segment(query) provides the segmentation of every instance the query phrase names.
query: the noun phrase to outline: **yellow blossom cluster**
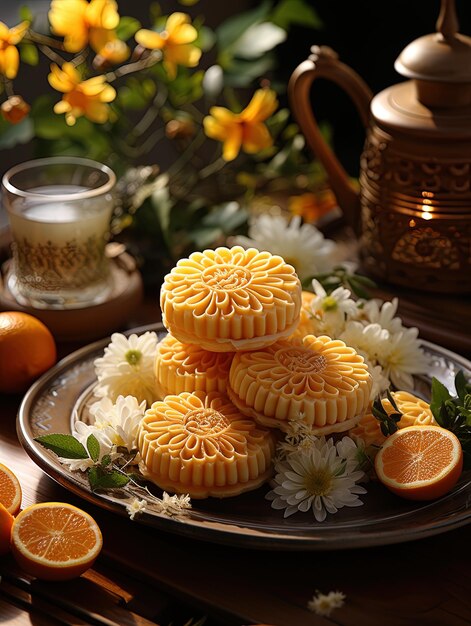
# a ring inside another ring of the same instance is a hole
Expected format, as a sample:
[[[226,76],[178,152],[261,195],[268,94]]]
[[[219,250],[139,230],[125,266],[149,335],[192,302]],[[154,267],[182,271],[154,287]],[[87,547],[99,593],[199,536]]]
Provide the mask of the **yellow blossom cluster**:
[[[116,97],[116,90],[109,84],[119,75],[115,72],[90,77],[79,67],[83,60],[80,55],[89,46],[100,60],[99,66],[124,64],[130,55],[129,46],[117,36],[120,17],[116,0],[52,0],[48,14],[52,34],[63,39],[57,42],[60,50],[77,56],[69,61],[64,60],[52,64],[48,79],[51,86],[63,94],[61,100],[53,107],[56,114],[64,114],[67,125],[74,125],[82,115],[95,123],[105,124],[112,115],[110,104]],[[222,106],[213,106],[203,122],[204,130],[207,136],[223,143],[223,159],[228,162],[236,158],[241,149],[248,153],[255,153],[272,145],[272,138],[265,122],[277,108],[277,98],[273,89],[258,89],[247,107],[240,112],[234,112]],[[168,17],[160,30],[139,29],[134,36],[137,44],[150,64],[161,62],[170,82],[177,77],[178,66],[196,67],[199,63],[202,52],[196,43],[199,33],[186,13],[175,12]],[[32,36],[29,22],[25,21],[11,29],[0,21],[0,74],[10,81],[17,76],[20,58],[17,46],[23,38]],[[1,106],[2,115],[8,122],[17,123],[28,114],[30,106],[10,88],[8,98]],[[129,69],[131,62],[124,73],[130,73],[134,68]]]

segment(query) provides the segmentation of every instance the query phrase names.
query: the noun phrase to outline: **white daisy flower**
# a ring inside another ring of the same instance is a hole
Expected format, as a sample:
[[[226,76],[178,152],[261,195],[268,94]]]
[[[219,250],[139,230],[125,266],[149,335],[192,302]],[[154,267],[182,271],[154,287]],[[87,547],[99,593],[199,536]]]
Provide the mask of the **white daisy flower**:
[[[134,498],[130,503],[126,505],[126,508],[131,520],[134,520],[135,516],[140,513],[146,510],[147,501],[143,499],[139,500],[138,498]]]
[[[116,448],[113,442],[110,438],[107,432],[98,429],[93,426],[88,425],[83,422],[75,422],[72,434],[85,448],[88,452],[87,441],[89,436],[94,435],[98,442],[100,447],[98,460],[101,460],[105,455],[109,454],[113,460],[117,457]],[[83,459],[72,459],[59,457],[59,461],[63,464],[68,466],[71,471],[86,471],[91,467],[95,465],[95,461],[90,457]]]
[[[337,337],[344,329],[346,321],[349,317],[355,316],[357,312],[357,304],[351,297],[350,291],[342,287],[338,287],[329,295],[320,283],[315,278],[312,282],[312,286],[316,296],[311,303],[311,309],[314,316],[319,319],[322,332],[330,337]]]
[[[124,397],[120,395],[114,404],[110,398],[106,397],[95,403],[90,407],[90,414],[95,420],[94,426],[98,429],[106,432],[115,445],[125,447],[130,451],[136,448],[137,444],[137,437],[139,424],[146,410],[146,402],[142,401],[140,405],[134,396],[128,396]]]
[[[313,290],[316,296],[312,302],[312,307],[313,311],[323,311],[324,313],[340,311],[345,316],[351,317],[357,315],[357,304],[351,297],[351,292],[343,287],[339,287],[332,291],[332,293],[328,295],[326,291],[319,281],[313,278],[312,284]]]
[[[323,594],[317,590],[316,593],[308,603],[308,609],[320,616],[330,616],[330,615],[334,609],[341,608],[344,604],[346,598],[345,594],[339,591],[332,591],[327,594]]]
[[[391,335],[386,345],[378,356],[378,361],[382,366],[385,374],[398,389],[414,389],[414,383],[412,374],[419,374],[427,372],[430,365],[421,347],[418,338],[418,329],[413,327],[405,329],[398,333]]]
[[[149,406],[156,399],[155,384],[154,363],[158,339],[156,333],[148,331],[141,335],[133,334],[127,337],[123,334],[115,333],[111,336],[111,341],[104,351],[104,356],[95,360],[94,365],[98,383],[96,394],[100,396],[107,397],[114,401],[120,396],[135,396],[139,402],[145,401]]]
[[[363,505],[357,494],[367,493],[365,489],[355,483],[363,478],[363,471],[350,471],[349,464],[339,456],[338,451],[330,439],[326,441],[325,436],[313,441],[309,450],[301,449],[289,455],[286,459],[275,464],[274,489],[267,494],[266,498],[272,501],[272,507],[276,509],[283,509],[285,518],[299,511],[306,512],[312,509],[315,519],[319,522],[325,521],[327,513],[333,514],[345,506],[354,507]]]
[[[312,224],[302,224],[299,216],[293,217],[289,223],[281,216],[264,215],[256,216],[251,222],[249,229],[249,237],[237,236],[233,238],[234,243],[247,247],[252,247],[278,255],[282,256],[287,263],[293,265],[300,279],[304,280],[316,274],[329,272],[338,261],[333,257],[337,246],[332,240],[325,239],[323,234]]]

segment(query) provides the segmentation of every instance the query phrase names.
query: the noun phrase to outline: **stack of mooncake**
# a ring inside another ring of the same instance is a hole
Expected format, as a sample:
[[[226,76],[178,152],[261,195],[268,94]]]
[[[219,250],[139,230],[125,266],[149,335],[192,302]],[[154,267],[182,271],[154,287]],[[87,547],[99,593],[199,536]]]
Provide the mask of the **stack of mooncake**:
[[[159,345],[155,364],[158,392],[162,400],[154,403],[147,411],[140,426],[139,443],[144,473],[161,488],[196,498],[232,496],[258,487],[270,477],[276,442],[291,420],[300,418],[318,435],[345,431],[356,425],[368,407],[372,381],[362,357],[341,341],[323,337],[292,338],[300,320],[302,289],[294,268],[277,255],[237,246],[193,253],[189,258],[180,260],[164,280],[161,290],[162,320],[169,333]]]

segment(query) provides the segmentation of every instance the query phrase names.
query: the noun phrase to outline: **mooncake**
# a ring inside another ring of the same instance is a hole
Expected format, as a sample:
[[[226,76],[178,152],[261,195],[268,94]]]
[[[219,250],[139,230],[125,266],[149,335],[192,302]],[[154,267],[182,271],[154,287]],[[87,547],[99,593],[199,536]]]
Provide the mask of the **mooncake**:
[[[342,432],[354,426],[368,407],[372,381],[363,357],[341,340],[334,340],[326,336],[317,337],[309,335],[301,339],[282,340],[262,350],[235,354],[230,368],[228,395],[241,412],[252,417],[262,425],[287,430],[288,421],[301,418],[318,435]]]
[[[171,335],[169,334],[158,344],[155,361],[155,368],[157,391],[158,396],[162,398],[169,394],[176,395],[182,392],[202,391],[208,393],[212,391],[225,392],[229,374],[230,365],[233,357],[233,353],[225,352],[210,352],[194,344],[183,344]]]
[[[406,391],[397,391],[391,393],[399,411],[402,413],[402,418],[397,424],[399,429],[415,425],[438,425],[427,402]],[[364,415],[355,427],[350,431],[349,435],[356,440],[362,440],[366,446],[376,445],[380,446],[386,438],[381,431],[380,422],[372,413],[370,408]],[[387,398],[383,398],[381,402],[388,414],[394,413],[395,410]]]
[[[171,334],[183,343],[196,344],[209,351],[226,352],[257,349],[269,345],[279,339],[291,335],[298,323],[301,304],[301,284],[293,267],[285,262],[282,257],[252,248],[246,250],[239,246],[229,248],[224,247],[192,253],[187,259],[181,259],[165,278],[161,288],[160,300],[163,324]]]
[[[141,469],[144,475],[164,490],[188,494],[193,498],[217,497],[221,498],[234,496],[257,488],[272,476],[272,461],[276,440],[273,431],[260,427],[251,419],[241,414],[225,395],[218,392],[206,394],[201,392],[189,393],[185,392],[178,395],[169,395],[162,401],[155,402],[146,412],[140,424],[138,439],[138,446],[142,458]]]

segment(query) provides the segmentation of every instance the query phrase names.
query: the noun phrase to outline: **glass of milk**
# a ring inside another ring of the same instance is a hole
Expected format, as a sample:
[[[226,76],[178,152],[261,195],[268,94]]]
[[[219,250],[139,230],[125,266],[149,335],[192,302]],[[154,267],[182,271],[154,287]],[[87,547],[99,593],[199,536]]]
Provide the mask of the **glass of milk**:
[[[30,161],[15,166],[5,173],[2,180],[2,190],[3,202],[8,213],[12,239],[13,267],[8,279],[8,288],[20,304],[41,308],[80,308],[98,304],[106,300],[112,288],[109,262],[105,254],[105,246],[109,236],[110,222],[114,204],[113,197],[116,176],[109,167],[91,160],[75,157],[54,157]]]

